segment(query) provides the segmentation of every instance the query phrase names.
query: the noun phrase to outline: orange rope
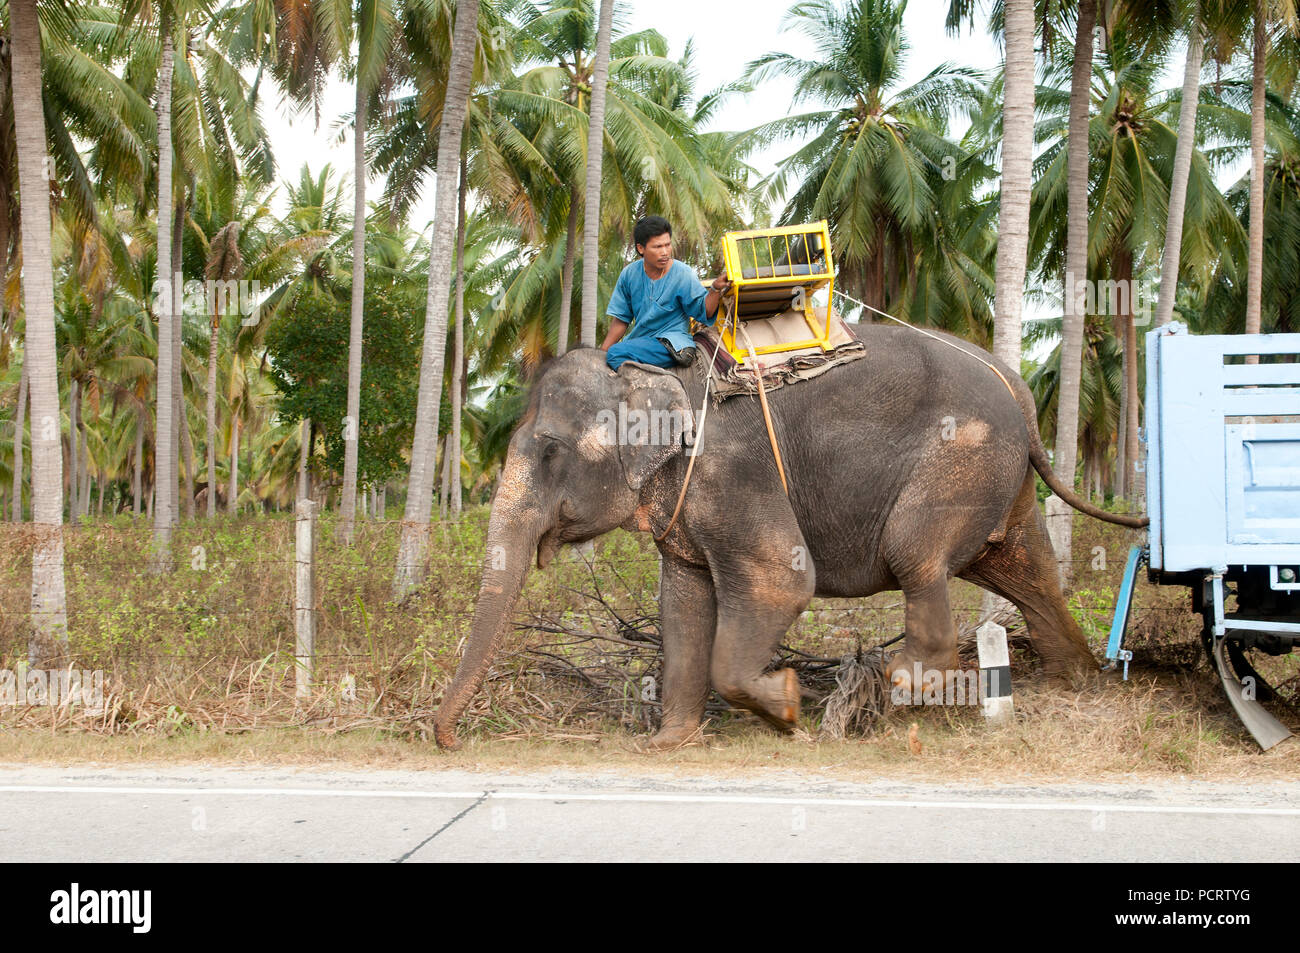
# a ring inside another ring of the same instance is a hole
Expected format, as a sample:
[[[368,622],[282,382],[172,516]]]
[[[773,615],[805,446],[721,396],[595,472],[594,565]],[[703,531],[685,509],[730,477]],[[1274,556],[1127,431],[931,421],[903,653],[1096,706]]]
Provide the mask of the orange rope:
[[[781,455],[774,431],[771,414],[762,380],[762,367],[759,361],[751,340],[743,326],[738,324],[739,329],[744,337],[749,356],[753,364],[760,402],[771,447],[785,494],[789,497],[789,489]]]

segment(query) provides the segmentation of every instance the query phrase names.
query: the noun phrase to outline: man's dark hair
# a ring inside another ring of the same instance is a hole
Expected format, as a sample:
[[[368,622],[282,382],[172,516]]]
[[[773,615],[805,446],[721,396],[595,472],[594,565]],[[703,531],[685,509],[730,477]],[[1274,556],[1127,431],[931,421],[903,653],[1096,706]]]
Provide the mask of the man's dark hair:
[[[653,215],[640,219],[636,224],[634,230],[634,242],[636,246],[641,247],[645,246],[654,238],[664,234],[672,234],[672,227],[664,217]]]

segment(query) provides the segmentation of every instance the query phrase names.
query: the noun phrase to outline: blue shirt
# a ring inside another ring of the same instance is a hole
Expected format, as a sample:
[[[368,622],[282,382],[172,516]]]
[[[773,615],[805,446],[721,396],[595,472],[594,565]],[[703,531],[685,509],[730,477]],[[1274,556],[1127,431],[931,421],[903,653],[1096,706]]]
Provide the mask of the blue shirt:
[[[694,272],[682,262],[673,260],[668,270],[659,279],[651,280],[646,273],[643,261],[639,258],[624,268],[617,281],[607,308],[607,315],[631,325],[622,340],[640,338],[667,339],[676,351],[695,345],[690,335],[688,317],[710,326],[714,321],[705,314],[705,302],[708,292]]]

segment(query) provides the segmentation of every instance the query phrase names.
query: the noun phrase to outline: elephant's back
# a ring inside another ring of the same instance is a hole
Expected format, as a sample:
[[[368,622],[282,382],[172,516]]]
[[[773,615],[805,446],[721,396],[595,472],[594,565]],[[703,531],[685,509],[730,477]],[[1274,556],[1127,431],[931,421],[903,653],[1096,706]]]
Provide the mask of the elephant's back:
[[[920,483],[933,488],[936,514],[987,496],[1012,499],[1029,465],[1024,419],[1016,402],[990,364],[1013,381],[987,352],[948,336],[929,337],[910,328],[869,325],[852,328],[868,349],[865,357],[836,368],[811,381],[788,385],[768,396],[791,489],[791,500],[818,567],[819,590],[860,593],[888,586],[888,572],[879,558],[878,546],[894,508],[906,490]],[[771,456],[760,413],[749,429],[750,453]]]

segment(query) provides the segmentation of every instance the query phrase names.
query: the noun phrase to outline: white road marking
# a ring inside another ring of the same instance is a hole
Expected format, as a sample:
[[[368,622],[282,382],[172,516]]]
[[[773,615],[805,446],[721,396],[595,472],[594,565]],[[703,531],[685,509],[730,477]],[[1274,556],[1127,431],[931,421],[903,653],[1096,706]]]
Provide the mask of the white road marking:
[[[1135,805],[1098,802],[909,800],[682,794],[629,792],[615,793],[476,791],[455,792],[366,789],[290,788],[67,786],[2,785],[0,793],[166,796],[247,796],[393,798],[447,800],[550,801],[774,805],[858,808],[895,808],[999,811],[1057,811],[1156,814],[1300,816],[1300,808],[1239,807],[1187,805]]]

